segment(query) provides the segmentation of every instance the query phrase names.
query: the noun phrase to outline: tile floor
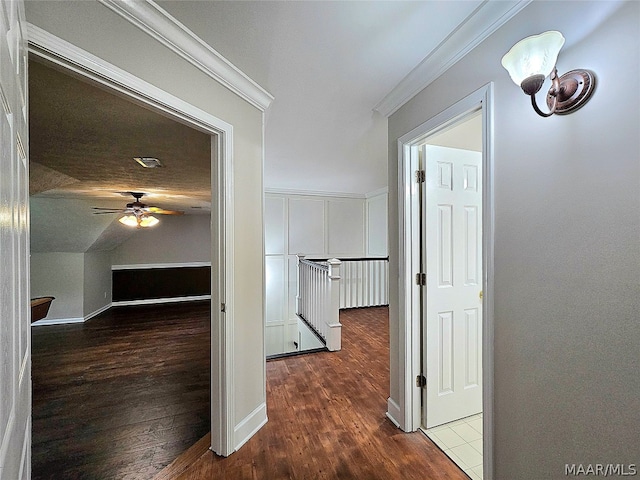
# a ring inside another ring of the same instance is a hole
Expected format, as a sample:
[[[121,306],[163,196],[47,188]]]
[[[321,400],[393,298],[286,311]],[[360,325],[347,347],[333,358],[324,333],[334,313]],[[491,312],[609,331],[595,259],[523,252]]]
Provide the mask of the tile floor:
[[[483,438],[482,413],[426,430],[425,431],[426,435],[435,443],[473,480],[483,480]]]

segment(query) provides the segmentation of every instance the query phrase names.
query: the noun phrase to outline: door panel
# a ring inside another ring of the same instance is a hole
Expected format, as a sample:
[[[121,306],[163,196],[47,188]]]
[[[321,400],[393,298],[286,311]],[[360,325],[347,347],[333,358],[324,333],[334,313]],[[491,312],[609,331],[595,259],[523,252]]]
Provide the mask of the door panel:
[[[31,407],[29,265],[28,160],[26,148],[28,144],[26,90],[27,86],[25,25],[23,2],[14,0],[0,0],[0,261],[0,413],[0,479],[30,479],[30,411]]]
[[[424,248],[427,280],[423,312],[426,353],[424,357],[427,384],[424,395],[425,426],[429,428],[478,413],[482,410],[481,330],[482,314],[480,291],[482,275],[481,255],[482,225],[481,153],[450,148],[425,145],[421,151],[426,173],[424,219]]]

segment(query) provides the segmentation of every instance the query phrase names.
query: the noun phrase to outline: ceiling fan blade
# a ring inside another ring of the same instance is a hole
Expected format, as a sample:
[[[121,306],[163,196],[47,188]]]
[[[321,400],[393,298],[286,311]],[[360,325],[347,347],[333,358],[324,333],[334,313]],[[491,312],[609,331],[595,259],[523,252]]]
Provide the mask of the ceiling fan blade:
[[[115,208],[99,207],[92,207],[92,209],[97,210],[111,211],[116,212],[120,212],[125,210],[122,209]]]
[[[177,211],[167,210],[157,207],[147,207],[146,209],[149,213],[167,215],[182,215],[185,213],[182,211]]]
[[[96,211],[98,212],[93,212],[93,214],[119,214],[123,212],[121,211]]]

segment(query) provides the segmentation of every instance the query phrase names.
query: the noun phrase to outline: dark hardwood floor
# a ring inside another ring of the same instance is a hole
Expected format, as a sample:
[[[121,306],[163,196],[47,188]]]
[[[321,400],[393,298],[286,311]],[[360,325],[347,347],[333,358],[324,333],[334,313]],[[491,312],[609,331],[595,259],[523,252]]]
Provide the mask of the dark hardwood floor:
[[[180,480],[280,480],[284,479],[371,480],[420,480],[437,479],[468,480],[467,476],[421,433],[405,433],[395,427],[385,416],[389,391],[389,358],[388,309],[383,307],[341,311],[340,318],[342,325],[342,350],[338,352],[324,352],[267,361],[267,393],[268,423],[237,452],[226,458],[219,457],[210,451],[203,453],[190,467],[163,473],[162,478],[176,478]]]
[[[32,329],[33,420],[32,435],[32,479],[75,479],[126,479],[149,480],[210,430],[210,302],[154,306],[116,307],[83,324],[60,326],[41,326]]]

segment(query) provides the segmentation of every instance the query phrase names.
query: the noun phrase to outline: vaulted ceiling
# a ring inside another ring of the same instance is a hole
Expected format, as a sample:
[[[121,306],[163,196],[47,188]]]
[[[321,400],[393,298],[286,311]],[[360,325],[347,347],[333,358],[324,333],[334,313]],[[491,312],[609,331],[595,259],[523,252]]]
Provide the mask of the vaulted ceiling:
[[[266,118],[265,187],[272,188],[364,194],[387,186],[387,122],[385,117],[374,110],[381,100],[426,57],[435,50],[485,3],[481,0],[451,1],[162,1],[158,4],[243,71],[275,97]]]

